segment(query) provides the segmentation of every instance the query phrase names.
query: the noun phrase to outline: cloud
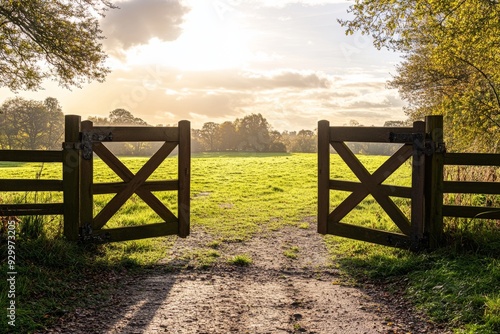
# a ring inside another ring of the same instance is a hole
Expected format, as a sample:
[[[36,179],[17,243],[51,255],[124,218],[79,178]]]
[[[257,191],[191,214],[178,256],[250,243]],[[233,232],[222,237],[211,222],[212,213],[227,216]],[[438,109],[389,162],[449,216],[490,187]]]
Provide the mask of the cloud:
[[[178,38],[182,31],[180,26],[183,21],[183,17],[187,13],[189,9],[183,6],[179,1],[173,0],[132,0],[114,3],[120,8],[110,10],[102,21],[101,26],[106,37],[105,45],[111,49],[127,49],[135,45],[146,44],[150,39],[155,38],[165,41],[172,41]]]
[[[230,70],[220,71],[188,72],[184,73],[180,79],[173,83],[169,83],[177,86],[201,89],[249,90],[256,91],[279,89],[328,89],[331,85],[331,79],[324,73],[312,71],[285,70],[265,71],[246,71]]]
[[[72,105],[66,105],[65,112],[81,114],[83,109],[90,115],[107,116],[110,111],[116,108],[123,108],[151,124],[174,124],[182,119],[191,119],[193,128],[201,128],[204,122],[216,122],[233,121],[237,118],[253,113],[260,113],[279,131],[287,130],[316,129],[318,120],[327,119],[334,125],[343,125],[354,119],[365,125],[375,125],[382,126],[386,120],[405,119],[401,109],[402,103],[395,90],[390,90],[370,80],[354,82],[353,78],[343,78],[317,71],[293,70],[289,69],[266,71],[230,70],[220,71],[182,71],[173,68],[136,66],[123,70],[116,70],[110,74],[109,80],[102,84],[91,84],[85,90],[73,92]]]
[[[294,4],[300,4],[310,6],[332,4],[341,3],[343,4],[347,1],[343,0],[255,0],[251,1],[245,0],[222,0],[222,2],[229,6],[231,5],[235,6],[239,4],[248,2],[262,6],[269,7],[282,8]]]

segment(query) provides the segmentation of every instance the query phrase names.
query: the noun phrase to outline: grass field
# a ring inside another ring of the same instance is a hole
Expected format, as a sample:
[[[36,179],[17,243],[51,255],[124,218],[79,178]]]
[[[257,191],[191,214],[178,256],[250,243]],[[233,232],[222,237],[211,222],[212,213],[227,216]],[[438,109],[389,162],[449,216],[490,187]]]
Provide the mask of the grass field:
[[[205,230],[213,238],[212,243],[237,242],[251,238],[255,234],[277,229],[287,225],[302,226],[315,223],[317,188],[317,156],[313,154],[206,153],[194,155],[192,160],[191,203],[192,228]],[[413,254],[409,252],[331,236],[324,237],[332,256],[347,279],[355,284],[367,279],[379,280],[401,288],[402,281],[408,297],[437,321],[451,323],[460,333],[497,333],[500,329],[500,268],[498,234],[489,235],[496,243],[464,245],[471,240],[462,240],[434,253]],[[57,218],[20,224],[17,247],[18,295],[17,323],[25,332],[49,323],[55,318],[77,306],[87,305],[105,297],[109,286],[113,284],[121,271],[140,270],[153,264],[166,255],[176,237],[168,237],[84,247],[69,244],[60,239],[61,223]],[[398,230],[372,198],[368,197],[345,218],[346,222],[388,230]],[[134,195],[109,223],[109,227],[159,222],[159,217]],[[56,164],[26,164],[0,163],[1,178],[61,178],[60,166]],[[177,164],[175,157],[166,160],[149,179],[176,179]],[[410,165],[406,163],[384,183],[409,186],[411,181]],[[355,180],[354,176],[336,155],[332,155],[331,177]],[[101,161],[96,161],[94,182],[120,181]],[[175,191],[154,193],[176,214],[177,208]],[[360,157],[370,172],[374,171],[387,157],[364,156]],[[34,200],[35,194],[3,194],[0,198],[3,202]],[[135,173],[146,160],[141,158],[121,158],[125,165]],[[36,201],[61,201],[61,193],[37,193]],[[337,205],[349,193],[332,191],[331,206]],[[102,283],[91,288],[81,285],[96,275],[102,276]],[[95,196],[95,212],[104,206],[110,195]],[[404,212],[409,212],[408,200],[395,199]],[[5,280],[0,283],[3,309],[7,288]],[[6,264],[2,261],[2,272],[8,272]],[[6,319],[2,316],[0,325],[4,329]],[[43,230],[36,229],[37,224],[43,224]]]

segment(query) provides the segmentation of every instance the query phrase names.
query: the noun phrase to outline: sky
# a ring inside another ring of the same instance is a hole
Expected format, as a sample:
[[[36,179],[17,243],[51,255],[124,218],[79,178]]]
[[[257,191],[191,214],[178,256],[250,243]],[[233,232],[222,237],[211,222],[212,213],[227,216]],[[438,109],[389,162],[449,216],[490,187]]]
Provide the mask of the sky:
[[[112,71],[104,83],[94,82],[70,90],[59,87],[54,81],[47,80],[41,91],[13,93],[5,88],[0,89],[0,103],[15,96],[39,100],[50,96],[58,99],[65,114],[107,117],[112,109],[123,108],[152,125],[172,125],[183,119],[190,120],[193,128],[201,128],[204,123],[231,121],[253,113],[261,113],[276,131],[315,129],[319,120],[326,119],[333,125],[344,125],[353,120],[367,126],[382,126],[386,120],[404,120],[403,103],[396,90],[387,89],[387,82],[396,72],[396,66],[401,60],[400,55],[389,51],[374,49],[370,37],[359,34],[347,36],[337,20],[350,17],[347,11],[352,1],[340,0],[124,0],[113,2],[121,8],[109,11],[100,23],[106,39],[102,42],[109,56],[107,62]]]

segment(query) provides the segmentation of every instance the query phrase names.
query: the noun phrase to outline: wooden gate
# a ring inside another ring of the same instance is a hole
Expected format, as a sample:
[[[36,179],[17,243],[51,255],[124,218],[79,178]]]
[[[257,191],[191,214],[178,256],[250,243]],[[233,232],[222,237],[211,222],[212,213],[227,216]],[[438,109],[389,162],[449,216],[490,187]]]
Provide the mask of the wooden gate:
[[[431,211],[434,205],[431,199],[423,197],[426,186],[426,169],[435,170],[432,159],[425,160],[425,156],[445,151],[442,141],[442,125],[437,124],[431,115],[425,122],[415,122],[412,127],[330,127],[329,121],[319,121],[318,129],[318,232],[322,234],[331,234],[379,244],[403,248],[419,249],[425,247],[428,241],[430,228],[426,223],[426,208]],[[399,232],[383,231],[350,224],[340,221],[366,197],[371,194],[398,228]],[[370,174],[360,161],[348,147],[345,142],[402,143],[401,148],[378,168],[374,173]],[[330,150],[332,146],[361,182],[330,179]],[[412,188],[381,184],[410,157],[412,158]],[[331,211],[330,206],[330,190],[337,190],[353,192],[343,202]],[[411,198],[411,217],[407,218],[390,197]]]
[[[130,240],[176,234],[181,237],[189,236],[190,218],[190,122],[180,121],[178,127],[116,127],[94,126],[91,121],[80,122],[80,116],[66,116],[66,141],[63,145],[66,158],[79,160],[74,167],[63,172],[66,187],[64,191],[65,215],[65,235],[70,240],[80,239],[102,242]],[[108,221],[133,194],[137,194],[164,222],[150,224],[116,228],[104,228]],[[111,142],[164,142],[157,151],[135,175],[102,143]],[[178,180],[147,181],[148,178],[176,147],[178,147]],[[99,156],[124,182],[104,183],[93,183],[93,160],[94,154]],[[178,208],[176,217],[151,191],[178,191]],[[95,216],[93,210],[93,195],[109,193],[117,193]]]

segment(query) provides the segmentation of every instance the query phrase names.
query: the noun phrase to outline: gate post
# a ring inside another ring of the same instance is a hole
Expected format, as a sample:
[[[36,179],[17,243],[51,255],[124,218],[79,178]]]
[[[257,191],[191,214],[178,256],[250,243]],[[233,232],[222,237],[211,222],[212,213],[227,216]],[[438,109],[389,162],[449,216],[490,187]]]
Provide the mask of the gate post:
[[[330,138],[329,134],[330,128],[330,123],[326,120],[322,120],[318,122],[318,218],[318,233],[323,234],[328,234],[328,219],[330,203]]]
[[[186,120],[178,122],[179,133],[178,156],[178,180],[179,184],[178,195],[178,223],[179,225],[178,236],[183,238],[188,236],[190,232],[190,169],[191,155],[190,122]]]
[[[444,151],[443,134],[443,116],[440,115],[436,116],[425,116],[426,130],[426,134],[431,142],[432,155],[426,157],[425,173],[426,177],[425,203],[426,211],[426,225],[424,229],[429,238],[429,247],[432,249],[438,248],[441,243],[443,231],[443,217],[442,213],[443,201],[443,167],[444,159],[443,155]]]
[[[89,149],[90,157],[84,155],[81,161],[81,171],[80,196],[81,204],[80,208],[81,212],[81,219],[82,237],[91,233],[90,229],[92,225],[93,217],[93,159],[92,138],[93,122],[89,120],[81,122],[82,141],[82,145],[88,145],[87,150]]]
[[[425,204],[425,199],[424,195],[425,191],[425,157],[424,153],[425,143],[425,123],[421,121],[413,122],[413,132],[418,135],[414,139],[413,147],[412,168],[411,204],[411,246],[413,250],[418,250],[422,248],[424,239]]]
[[[78,240],[80,221],[80,175],[81,153],[79,148],[80,140],[80,125],[81,117],[76,115],[65,115],[65,141],[63,145],[63,180],[64,224],[64,235],[67,240],[74,241]]]

